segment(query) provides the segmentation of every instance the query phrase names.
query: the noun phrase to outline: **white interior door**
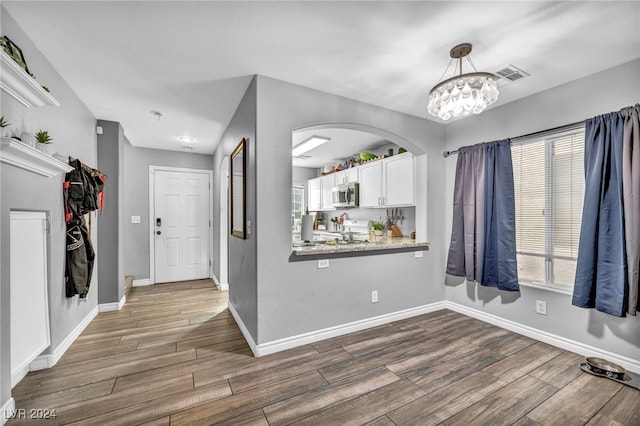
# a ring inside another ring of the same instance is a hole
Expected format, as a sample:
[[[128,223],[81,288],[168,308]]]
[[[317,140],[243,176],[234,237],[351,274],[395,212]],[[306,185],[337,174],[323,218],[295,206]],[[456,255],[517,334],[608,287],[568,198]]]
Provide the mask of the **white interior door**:
[[[154,213],[153,217],[154,231],[155,283],[209,278],[210,223],[209,218],[209,173],[156,170],[154,174]]]

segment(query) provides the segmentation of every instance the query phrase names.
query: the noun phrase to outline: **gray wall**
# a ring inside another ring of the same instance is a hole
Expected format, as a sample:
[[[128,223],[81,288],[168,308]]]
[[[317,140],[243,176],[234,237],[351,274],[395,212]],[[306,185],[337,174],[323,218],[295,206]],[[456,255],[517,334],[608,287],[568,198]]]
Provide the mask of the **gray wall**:
[[[214,154],[213,163],[213,212],[220,212],[220,169],[223,161],[229,161],[230,155],[242,138],[248,139],[248,144],[246,148],[246,169],[245,173],[246,185],[246,220],[251,222],[255,231],[256,223],[256,78],[254,77],[251,81],[241,101]],[[258,339],[257,280],[257,249],[255,232],[251,232],[244,240],[229,235],[229,302],[241,317],[244,324],[254,340]],[[218,251],[220,244],[220,215],[214,215],[213,233],[213,244],[214,248],[213,265],[214,274],[219,278],[220,264],[220,257]],[[291,170],[291,164],[287,168],[289,175]],[[287,237],[290,238],[290,230]]]
[[[86,301],[80,301],[78,297],[66,298],[64,278],[65,238],[62,192],[63,174],[46,178],[2,163],[0,167],[2,194],[0,209],[1,256],[0,299],[0,407],[10,398],[10,369],[9,278],[9,239],[13,237],[9,235],[9,218],[11,210],[36,210],[48,212],[51,224],[49,239],[48,275],[49,309],[52,343],[48,353],[60,345],[68,335],[97,305],[97,274],[94,274],[90,290]],[[1,13],[2,34],[8,36],[20,46],[31,71],[36,75],[38,82],[49,87],[53,96],[61,103],[61,107],[26,108],[2,92],[1,105],[2,114],[14,126],[10,128],[19,134],[23,130],[35,132],[41,129],[48,130],[59,153],[76,157],[92,167],[96,167],[96,151],[95,118],[6,11],[3,7]],[[93,242],[97,241],[97,230],[95,226],[92,232]]]
[[[102,238],[98,243],[99,261],[98,265],[99,283],[98,301],[100,304],[118,302],[124,294],[124,233],[123,229],[124,217],[124,146],[128,144],[121,126],[118,122],[98,120],[98,125],[102,127],[103,133],[97,136],[98,169],[107,176],[107,181],[104,194],[105,198],[104,210],[98,221],[98,231],[109,238]]]
[[[122,229],[124,233],[124,275],[133,275],[136,280],[149,278],[150,267],[149,258],[150,254],[149,241],[149,165],[210,170],[212,169],[212,155],[207,155],[133,147],[127,142],[124,147],[124,216]],[[137,224],[131,224],[131,216],[140,216],[141,222]],[[218,246],[214,245],[214,257]]]
[[[257,76],[258,101],[256,154],[257,204],[258,282],[258,344],[433,303],[444,301],[444,263],[443,202],[445,195],[441,178],[444,174],[444,163],[441,156],[444,146],[444,126],[430,121],[265,77]],[[291,170],[291,133],[294,129],[322,123],[354,123],[388,131],[407,142],[401,144],[418,156],[419,169],[428,171],[427,177],[418,171],[418,192],[419,204],[415,213],[427,219],[426,229],[419,229],[422,238],[428,238],[432,245],[423,258],[415,259],[413,252],[331,259],[329,269],[317,270],[316,261],[291,261],[290,216],[292,175]],[[378,290],[380,302],[375,305],[370,302],[371,290]]]
[[[486,112],[476,117],[472,117],[452,123],[446,127],[447,150],[486,141],[514,137],[579,121],[635,104],[640,100],[640,59],[627,64],[550,90]],[[505,300],[497,290],[464,283],[455,284],[452,279],[446,289],[447,300],[485,312],[530,327],[637,360],[640,358],[640,317],[618,318],[591,310],[578,308],[571,305],[571,296],[525,286],[521,286],[521,296],[514,301]],[[456,156],[446,158],[446,234],[450,236]],[[548,316],[535,315],[535,300],[547,301]]]

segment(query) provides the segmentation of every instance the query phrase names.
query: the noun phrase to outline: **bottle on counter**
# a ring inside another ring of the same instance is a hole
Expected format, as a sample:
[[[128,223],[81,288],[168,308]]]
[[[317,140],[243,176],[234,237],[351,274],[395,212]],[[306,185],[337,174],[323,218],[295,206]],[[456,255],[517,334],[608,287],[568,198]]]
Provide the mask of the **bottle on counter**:
[[[369,241],[371,242],[375,242],[376,240],[376,236],[375,231],[374,229],[370,229],[369,234]]]

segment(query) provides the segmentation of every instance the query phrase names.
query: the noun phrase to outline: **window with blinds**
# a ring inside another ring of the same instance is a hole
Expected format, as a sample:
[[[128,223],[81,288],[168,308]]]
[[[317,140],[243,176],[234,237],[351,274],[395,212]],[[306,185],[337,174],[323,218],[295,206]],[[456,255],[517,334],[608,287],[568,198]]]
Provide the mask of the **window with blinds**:
[[[530,282],[564,289],[571,288],[574,282],[584,193],[584,128],[521,140],[512,143],[516,217],[516,246],[519,278],[523,282]]]

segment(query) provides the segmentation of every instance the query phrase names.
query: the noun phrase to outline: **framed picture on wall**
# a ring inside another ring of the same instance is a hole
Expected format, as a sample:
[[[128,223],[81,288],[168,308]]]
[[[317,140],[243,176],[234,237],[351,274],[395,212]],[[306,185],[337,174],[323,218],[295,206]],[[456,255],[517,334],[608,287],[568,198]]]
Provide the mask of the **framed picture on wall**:
[[[23,54],[21,49],[11,40],[7,36],[1,37],[1,42],[3,50],[22,68],[31,76],[33,77],[33,74],[29,70],[27,66],[26,61]]]
[[[231,235],[242,239],[246,238],[246,223],[245,218],[246,208],[245,204],[246,196],[246,181],[245,177],[246,159],[246,140],[244,137],[232,153],[231,158]]]

